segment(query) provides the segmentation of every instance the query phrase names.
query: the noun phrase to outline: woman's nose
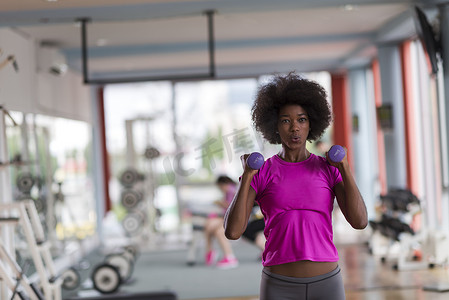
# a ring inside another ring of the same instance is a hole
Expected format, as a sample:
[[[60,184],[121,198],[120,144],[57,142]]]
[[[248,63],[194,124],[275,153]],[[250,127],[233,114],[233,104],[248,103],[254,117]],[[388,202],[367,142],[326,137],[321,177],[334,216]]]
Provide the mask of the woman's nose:
[[[299,130],[299,126],[298,122],[293,122],[292,121],[291,126],[290,130],[292,131],[296,131]]]

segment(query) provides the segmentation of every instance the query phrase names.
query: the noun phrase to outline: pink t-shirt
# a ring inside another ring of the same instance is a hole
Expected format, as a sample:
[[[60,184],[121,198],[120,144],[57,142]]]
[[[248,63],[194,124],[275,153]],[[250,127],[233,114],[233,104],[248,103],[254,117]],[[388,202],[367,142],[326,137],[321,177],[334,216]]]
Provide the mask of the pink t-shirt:
[[[216,212],[212,212],[208,214],[208,218],[211,218],[222,217],[225,215],[227,208],[231,203],[236,193],[237,186],[234,184],[229,184],[228,187],[229,187],[226,191],[224,197],[224,198],[226,202],[226,207],[222,207],[222,211],[220,213]]]
[[[228,189],[225,194],[225,200],[227,204],[227,206],[229,206],[233,200],[236,193],[237,186],[234,184],[230,184]],[[227,209],[227,207],[225,208],[223,208],[223,214],[225,214]]]
[[[325,158],[311,154],[307,160],[296,163],[286,162],[276,155],[268,159],[253,178],[251,185],[256,192],[256,201],[260,207],[265,219],[265,228],[264,233],[267,240],[263,256],[263,265],[268,266],[304,260],[328,262],[338,261],[338,252],[333,242],[332,213],[335,195],[333,189],[342,179],[338,169],[328,164]]]

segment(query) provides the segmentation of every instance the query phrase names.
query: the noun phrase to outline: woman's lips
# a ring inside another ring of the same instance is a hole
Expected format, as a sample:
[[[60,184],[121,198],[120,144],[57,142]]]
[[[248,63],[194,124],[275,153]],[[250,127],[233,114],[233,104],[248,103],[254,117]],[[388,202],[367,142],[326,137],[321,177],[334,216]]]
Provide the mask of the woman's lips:
[[[292,136],[291,139],[293,142],[298,142],[300,139],[300,137],[298,136]]]

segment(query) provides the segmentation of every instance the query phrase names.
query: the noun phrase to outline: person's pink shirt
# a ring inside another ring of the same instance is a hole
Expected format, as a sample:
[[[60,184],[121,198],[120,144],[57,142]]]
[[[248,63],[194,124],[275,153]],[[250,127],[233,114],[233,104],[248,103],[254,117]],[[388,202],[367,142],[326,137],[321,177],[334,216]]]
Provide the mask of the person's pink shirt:
[[[264,216],[266,226],[264,232],[267,241],[263,257],[263,265],[268,266],[304,260],[323,262],[338,261],[338,253],[333,241],[332,214],[335,195],[333,189],[342,179],[338,169],[329,165],[325,158],[311,154],[309,158],[302,162],[294,163],[286,162],[276,155],[267,160],[252,180],[251,185],[257,193],[256,199]]]

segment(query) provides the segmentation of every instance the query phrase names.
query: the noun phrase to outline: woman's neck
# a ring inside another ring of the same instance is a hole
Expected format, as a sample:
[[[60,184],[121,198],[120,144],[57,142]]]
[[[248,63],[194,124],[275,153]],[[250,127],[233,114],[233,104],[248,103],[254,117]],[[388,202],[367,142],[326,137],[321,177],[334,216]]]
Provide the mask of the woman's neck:
[[[283,160],[287,162],[299,162],[307,160],[310,156],[310,152],[305,148],[299,150],[291,151],[287,150],[283,147],[278,154],[279,157]]]

